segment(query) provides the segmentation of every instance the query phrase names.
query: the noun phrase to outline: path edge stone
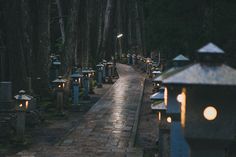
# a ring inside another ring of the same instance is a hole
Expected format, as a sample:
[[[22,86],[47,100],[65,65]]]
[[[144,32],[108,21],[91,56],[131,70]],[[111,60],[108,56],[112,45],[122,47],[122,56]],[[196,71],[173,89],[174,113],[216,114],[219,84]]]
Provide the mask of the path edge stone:
[[[143,82],[143,87],[140,94],[140,99],[139,103],[137,107],[135,118],[135,121],[132,129],[130,141],[129,139],[129,145],[128,149],[130,149],[134,148],[137,134],[138,127],[140,116],[139,117],[140,113],[141,107],[143,99],[144,93],[145,84],[146,78],[144,78],[142,82]],[[141,149],[140,147],[139,149]]]

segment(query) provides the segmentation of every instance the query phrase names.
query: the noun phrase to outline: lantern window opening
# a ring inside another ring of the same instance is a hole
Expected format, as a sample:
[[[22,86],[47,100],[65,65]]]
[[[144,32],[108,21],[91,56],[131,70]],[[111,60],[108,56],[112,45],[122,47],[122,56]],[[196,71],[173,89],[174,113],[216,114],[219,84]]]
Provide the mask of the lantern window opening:
[[[164,102],[165,106],[167,106],[168,100],[168,91],[166,87],[165,86],[164,93]]]
[[[170,123],[172,122],[172,119],[169,115],[167,118],[167,122]]]
[[[181,96],[182,94],[181,98],[182,96],[181,107],[181,126],[184,127],[185,127],[185,123],[186,113],[186,88],[183,88],[182,91]]]
[[[211,105],[210,105],[206,107],[203,112],[203,115],[206,120],[211,121],[215,120],[217,116],[217,109]]]

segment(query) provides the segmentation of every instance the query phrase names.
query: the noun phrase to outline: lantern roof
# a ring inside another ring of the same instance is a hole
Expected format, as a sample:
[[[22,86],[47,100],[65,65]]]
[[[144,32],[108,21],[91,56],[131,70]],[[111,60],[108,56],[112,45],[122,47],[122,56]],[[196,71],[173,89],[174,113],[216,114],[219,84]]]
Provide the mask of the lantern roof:
[[[17,100],[21,100],[28,101],[32,99],[33,97],[24,93],[26,92],[24,90],[20,90],[18,95],[16,95],[13,97]]]
[[[57,60],[52,62],[54,63],[52,64],[57,65],[61,65],[61,62]]]
[[[99,67],[103,67],[104,65],[100,63],[95,66]]]
[[[78,73],[73,73],[73,74],[69,76],[72,78],[79,78],[84,76],[82,75],[77,72]]]
[[[154,79],[153,81],[156,82],[161,82],[165,79],[174,74],[180,71],[182,71],[180,70],[185,68],[183,67],[175,67],[171,68],[168,70],[164,72],[159,76]]]
[[[58,78],[51,82],[56,83],[65,83],[67,81],[64,79],[62,79],[62,76],[58,76]]]
[[[181,54],[177,56],[172,60],[175,61],[189,61],[189,58],[185,57],[185,56]]]
[[[164,98],[164,92],[158,92],[153,94],[150,96],[151,101],[152,100],[163,100]]]
[[[160,102],[162,103],[155,104],[157,103],[151,104],[151,109],[154,110],[161,111],[165,111],[167,109],[164,103],[165,102]]]
[[[113,63],[114,62],[109,62],[111,61],[107,62],[108,65],[112,65]]]
[[[154,74],[161,74],[161,71],[157,70],[155,70],[151,73]]]
[[[216,53],[221,54],[225,53],[224,52],[224,51],[214,44],[210,42],[211,43],[209,43],[198,50],[198,53],[206,53],[210,54],[208,53],[213,54],[218,54]]]
[[[164,85],[165,84],[180,84],[199,85],[227,85],[236,86],[236,70],[226,65],[222,64],[214,65],[215,64],[210,65],[198,63],[188,66],[188,67],[177,72],[163,80]]]

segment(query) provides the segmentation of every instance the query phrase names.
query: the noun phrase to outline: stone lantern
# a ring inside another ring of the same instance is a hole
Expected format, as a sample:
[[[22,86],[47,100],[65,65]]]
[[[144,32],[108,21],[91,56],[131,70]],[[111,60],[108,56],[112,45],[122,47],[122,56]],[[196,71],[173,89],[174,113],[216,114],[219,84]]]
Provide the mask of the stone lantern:
[[[72,97],[73,105],[76,105],[77,106],[79,102],[79,94],[80,90],[79,89],[79,85],[82,79],[83,75],[80,75],[78,71],[76,71],[69,77],[71,77],[73,82],[71,83],[73,84],[72,89]]]
[[[173,67],[169,69],[166,71],[165,71],[160,75],[153,79],[153,92],[157,91],[162,84],[162,82],[163,80],[184,68],[184,66],[188,64],[189,63],[189,59],[181,54],[177,56],[172,60],[173,66]]]
[[[226,153],[225,150],[232,141],[234,140],[235,136],[236,121],[234,99],[236,91],[236,71],[223,63],[223,59],[224,51],[211,43],[198,50],[199,62],[185,68],[163,80],[163,84],[173,91],[178,96],[174,99],[167,99],[168,105],[172,103],[177,105],[177,101],[181,103],[179,108],[181,112],[181,125],[184,132],[184,136],[189,144],[191,157],[226,157]],[[168,94],[171,92],[168,89]]]
[[[112,62],[108,62],[107,64],[108,72],[108,83],[113,83],[112,76],[112,67],[114,66]]]
[[[98,64],[96,65],[97,69],[97,87],[100,88],[102,87],[102,74],[104,66],[104,65],[100,63],[101,64]]]
[[[157,116],[158,123],[159,129],[159,135],[158,139],[159,149],[159,157],[168,157],[169,155],[169,136],[171,119],[166,113],[166,106],[163,101],[164,99],[164,90],[160,90],[160,92],[158,92],[150,96],[150,98],[153,102],[151,105],[151,107],[152,111],[156,112]]]
[[[127,61],[128,65],[131,65],[132,63],[132,56],[129,52],[127,55]]]
[[[134,66],[136,64],[136,60],[137,60],[136,54],[133,54],[132,57],[132,62]]]
[[[54,55],[50,56],[51,58],[51,68],[50,77],[51,81],[56,79],[58,77],[59,73],[59,69],[61,65],[61,62],[60,62],[58,57]]]
[[[59,112],[59,113],[63,113],[64,99],[64,91],[65,83],[68,82],[64,79],[62,79],[62,76],[57,76],[59,77],[52,82],[54,83],[56,87],[55,89],[57,101],[57,108]]]
[[[20,90],[18,95],[15,95],[14,97],[17,101],[16,112],[17,110],[17,120],[16,124],[17,136],[18,140],[24,140],[25,124],[25,114],[29,106],[29,102],[32,98],[32,96],[26,95],[24,90]]]
[[[102,76],[104,84],[106,82],[107,70],[107,61],[105,60],[102,61],[103,67],[103,71]]]

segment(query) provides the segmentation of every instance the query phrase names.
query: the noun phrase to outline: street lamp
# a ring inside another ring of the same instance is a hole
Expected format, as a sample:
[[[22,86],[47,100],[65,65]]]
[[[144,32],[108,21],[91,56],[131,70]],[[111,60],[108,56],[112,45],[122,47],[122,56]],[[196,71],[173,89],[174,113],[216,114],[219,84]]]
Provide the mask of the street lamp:
[[[120,49],[119,54],[119,59],[121,59],[122,51],[122,44],[121,39],[123,36],[123,34],[121,33],[117,35],[117,37],[119,44],[119,51]]]
[[[234,110],[235,112],[235,107],[236,79],[236,70],[222,63],[222,58],[225,52],[214,44],[210,43],[198,50],[199,61],[196,63],[183,69],[177,73],[163,80],[163,84],[175,91],[179,90],[180,96],[176,98],[180,101],[181,119],[181,125],[184,131],[184,135],[190,147],[192,157],[198,156],[217,157],[226,157],[225,149],[235,138],[235,130],[236,120]],[[167,110],[168,112],[168,105]]]

